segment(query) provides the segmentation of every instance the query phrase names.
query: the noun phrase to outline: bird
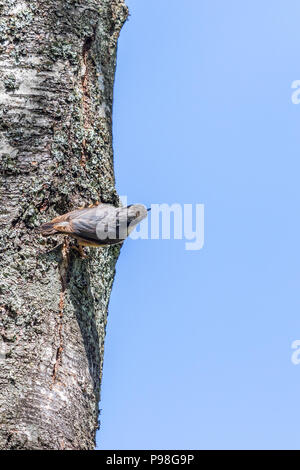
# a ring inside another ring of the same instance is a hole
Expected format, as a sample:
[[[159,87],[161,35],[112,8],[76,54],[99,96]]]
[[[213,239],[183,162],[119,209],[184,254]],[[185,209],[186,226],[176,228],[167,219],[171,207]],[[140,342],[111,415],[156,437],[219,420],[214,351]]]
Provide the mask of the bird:
[[[77,209],[59,216],[41,225],[38,230],[42,236],[47,237],[58,234],[63,234],[77,239],[79,247],[78,251],[82,257],[86,257],[83,250],[83,246],[96,247],[100,247],[109,245],[122,244],[127,237],[142,220],[147,217],[148,209],[143,204],[134,204],[124,207],[116,207],[110,204],[105,203],[101,203],[84,208]]]

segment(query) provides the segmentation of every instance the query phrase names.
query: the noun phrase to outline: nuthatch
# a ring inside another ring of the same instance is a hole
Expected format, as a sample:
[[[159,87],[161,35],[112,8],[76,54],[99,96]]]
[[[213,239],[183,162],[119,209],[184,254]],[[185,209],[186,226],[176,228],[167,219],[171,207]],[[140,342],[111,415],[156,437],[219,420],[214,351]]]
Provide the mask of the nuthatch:
[[[116,207],[110,204],[100,204],[93,206],[75,210],[54,218],[52,221],[42,224],[39,230],[42,235],[46,237],[57,234],[64,234],[76,238],[78,241],[80,254],[83,255],[83,246],[97,247],[122,243],[135,227],[140,222],[146,217],[149,210],[145,206],[140,204],[130,205],[126,207]]]

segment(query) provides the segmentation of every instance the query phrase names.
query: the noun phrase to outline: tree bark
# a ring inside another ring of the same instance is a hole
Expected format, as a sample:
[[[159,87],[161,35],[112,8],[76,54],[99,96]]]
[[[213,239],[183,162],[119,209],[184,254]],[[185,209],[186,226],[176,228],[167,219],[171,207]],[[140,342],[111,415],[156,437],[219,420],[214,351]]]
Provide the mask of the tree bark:
[[[1,232],[0,283],[0,449],[94,449],[98,415],[107,310],[119,249],[115,246],[98,249],[87,249],[88,257],[82,260],[69,243],[60,238],[43,240],[35,228],[55,216],[98,200],[115,204],[119,203],[114,180],[112,138],[112,101],[117,42],[120,30],[128,14],[123,0],[0,0],[0,135],[1,170],[0,221]]]

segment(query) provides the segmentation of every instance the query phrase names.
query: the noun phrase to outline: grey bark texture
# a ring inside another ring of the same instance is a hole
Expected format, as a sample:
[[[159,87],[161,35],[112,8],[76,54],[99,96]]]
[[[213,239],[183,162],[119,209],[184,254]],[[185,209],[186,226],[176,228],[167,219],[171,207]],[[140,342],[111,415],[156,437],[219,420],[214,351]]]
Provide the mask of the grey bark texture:
[[[87,250],[88,258],[81,259],[68,241],[58,237],[45,240],[36,232],[36,227],[55,216],[99,200],[117,205],[119,201],[115,190],[112,141],[112,100],[118,35],[128,13],[123,0],[0,0],[0,146],[1,162],[0,231],[0,449],[94,449],[97,426],[107,309],[119,251],[119,246]]]

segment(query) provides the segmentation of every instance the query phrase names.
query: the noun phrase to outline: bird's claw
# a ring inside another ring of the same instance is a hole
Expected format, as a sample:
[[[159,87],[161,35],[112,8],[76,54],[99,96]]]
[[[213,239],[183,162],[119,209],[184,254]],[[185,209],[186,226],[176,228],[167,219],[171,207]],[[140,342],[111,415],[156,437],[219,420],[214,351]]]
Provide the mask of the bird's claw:
[[[82,245],[77,246],[73,245],[71,248],[78,252],[79,252],[80,258],[84,259],[88,257],[87,256],[85,253]]]

